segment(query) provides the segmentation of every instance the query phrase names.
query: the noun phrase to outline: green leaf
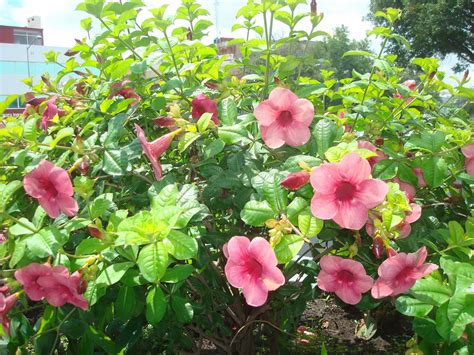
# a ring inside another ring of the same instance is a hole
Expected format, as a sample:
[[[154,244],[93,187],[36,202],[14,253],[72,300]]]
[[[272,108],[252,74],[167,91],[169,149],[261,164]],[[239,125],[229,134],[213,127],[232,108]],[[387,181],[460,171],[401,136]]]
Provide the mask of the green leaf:
[[[173,296],[171,299],[171,304],[172,308],[175,313],[177,321],[181,323],[188,323],[192,321],[194,313],[192,306],[186,299],[179,296]]]
[[[352,56],[363,56],[375,58],[376,56],[372,53],[364,51],[351,50],[346,52],[343,55],[343,57]]]
[[[262,188],[263,196],[270,205],[274,211],[278,213],[283,212],[286,208],[288,204],[288,192],[279,185],[283,177],[279,173],[271,172],[267,174],[266,173]]]
[[[401,313],[408,316],[421,317],[425,316],[433,309],[433,305],[424,302],[414,298],[407,296],[403,295],[398,297],[396,301],[396,309]]]
[[[112,204],[112,201],[103,197],[97,197],[92,203],[89,210],[91,219],[94,219],[103,215]]]
[[[15,244],[14,248],[9,264],[12,268],[16,266],[23,258],[26,252],[26,241],[17,241]]]
[[[159,111],[166,108],[166,98],[162,96],[159,96],[155,98],[154,97],[151,103],[151,106],[154,110]]]
[[[298,214],[298,222],[297,224],[301,232],[305,237],[311,238],[319,234],[324,226],[324,222],[321,220],[312,216],[309,212]]]
[[[161,240],[167,236],[170,230],[170,228],[168,224],[162,220],[157,219],[151,212],[146,211],[142,211],[134,216],[124,219],[119,225],[117,231],[119,235],[115,242],[116,245],[121,245],[126,244],[130,245],[139,244],[145,244]]]
[[[48,227],[31,236],[26,239],[27,247],[35,257],[42,258],[49,256],[55,256],[60,246],[61,246],[57,239],[57,238],[61,238],[59,231],[54,227]]]
[[[237,117],[238,115],[237,106],[233,98],[232,97],[228,97],[224,99],[223,99],[220,104],[220,112],[219,117],[223,124],[228,126],[236,123]]]
[[[442,304],[446,302],[450,299],[452,293],[449,287],[447,287],[438,280],[431,277],[426,278],[418,280],[414,286],[410,289],[410,293],[417,299],[424,302],[438,307]]]
[[[445,133],[438,131],[434,133],[424,132],[420,135],[415,135],[409,139],[409,140],[406,144],[406,148],[411,149],[413,148],[425,150],[431,152],[439,152],[444,144],[445,142]]]
[[[320,158],[324,159],[326,150],[332,146],[337,136],[337,127],[335,123],[330,119],[324,118],[317,122],[315,126],[313,131],[313,135],[316,140],[318,154]]]
[[[218,128],[218,135],[221,140],[225,143],[229,145],[239,143],[246,144],[250,142],[248,138],[248,132],[245,128],[238,124],[230,126],[223,126]]]
[[[164,274],[168,265],[168,253],[165,247],[162,242],[156,242],[158,243],[153,243],[146,246],[141,249],[137,262],[142,276],[150,282],[155,282],[159,281]]]
[[[187,132],[181,137],[178,143],[178,148],[180,152],[184,152],[190,145],[200,137],[200,134],[192,132]]]
[[[60,129],[56,135],[55,139],[50,143],[50,147],[53,148],[63,139],[74,135],[74,131],[73,128],[69,127],[65,127],[65,128]]]
[[[385,180],[390,179],[396,176],[398,171],[398,165],[397,161],[388,159],[387,159],[379,161],[375,166],[374,165],[373,172],[374,176],[380,179]]]
[[[0,214],[5,212],[6,210],[7,204],[12,197],[15,192],[23,186],[22,182],[17,180],[9,182],[10,183],[6,184],[1,183],[0,186]]]
[[[126,286],[121,285],[115,304],[115,310],[117,315],[119,319],[125,322],[131,319],[135,310],[136,302],[136,297],[135,293],[134,288]]]
[[[102,164],[102,168],[107,174],[112,175],[122,175],[126,173],[128,169],[129,163],[127,154],[124,149],[111,149],[106,147],[104,150],[104,155]]]
[[[217,139],[213,141],[208,145],[204,147],[203,148],[204,159],[209,159],[220,153],[224,149],[225,145],[225,144],[221,139]]]
[[[171,230],[169,234],[163,241],[169,253],[179,260],[184,260],[193,258],[196,256],[198,247],[197,242],[194,238],[176,230]]]
[[[35,225],[25,218],[21,217],[16,224],[12,225],[9,229],[9,234],[13,236],[28,235],[29,235],[33,234],[37,232],[37,229]]]
[[[177,198],[178,194],[178,190],[177,185],[173,184],[169,185],[168,185],[161,189],[161,191],[156,195],[151,197],[151,205],[152,209],[158,209],[165,206],[171,206],[176,205]]]
[[[263,226],[268,219],[275,217],[275,213],[270,206],[267,201],[258,201],[252,200],[247,202],[241,212],[241,218],[245,223],[249,225],[258,227]]]
[[[283,263],[284,264],[292,260],[292,259],[301,249],[304,243],[302,237],[297,235],[284,235],[279,243],[274,247],[275,253],[277,257],[279,263]]]
[[[188,278],[193,273],[195,269],[194,268],[191,264],[183,264],[185,265],[178,264],[180,265],[175,265],[172,269],[168,269],[163,277],[162,276],[161,282],[173,283],[177,283],[182,281]]]
[[[206,131],[212,119],[212,115],[214,114],[206,112],[198,119],[197,124],[196,123],[199,132],[202,133]]]
[[[437,343],[442,342],[442,338],[438,333],[436,329],[436,323],[433,319],[429,318],[414,318],[413,321],[413,328],[416,333],[431,343]]]
[[[76,248],[76,255],[90,255],[99,253],[107,247],[108,246],[104,244],[104,242],[98,239],[94,238],[90,238],[82,240]]]
[[[293,201],[288,205],[287,210],[287,216],[291,223],[295,225],[298,225],[298,219],[299,215],[305,211],[308,207],[308,202],[303,198],[299,197],[295,197]]]
[[[421,166],[424,176],[426,182],[430,187],[434,188],[440,186],[443,182],[447,174],[448,170],[447,165],[444,159],[439,157],[433,157],[422,161]]]
[[[147,295],[146,300],[146,319],[150,324],[155,325],[159,323],[163,318],[166,313],[167,306],[167,302],[165,296],[163,292],[159,286],[154,286],[156,287],[151,288]]]
[[[131,262],[122,262],[120,263],[112,264],[100,273],[96,280],[96,284],[99,286],[103,284],[103,285],[110,286],[116,283],[121,279],[128,269],[135,264]]]

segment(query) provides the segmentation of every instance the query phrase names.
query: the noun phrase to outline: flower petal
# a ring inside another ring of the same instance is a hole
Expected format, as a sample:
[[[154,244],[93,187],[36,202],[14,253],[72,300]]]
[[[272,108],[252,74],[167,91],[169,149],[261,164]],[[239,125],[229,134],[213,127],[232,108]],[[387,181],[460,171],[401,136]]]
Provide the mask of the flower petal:
[[[283,129],[277,122],[273,122],[270,126],[260,126],[261,134],[263,140],[267,146],[273,149],[279,148],[285,144],[285,134]]]
[[[71,180],[68,174],[64,169],[55,166],[51,170],[49,174],[49,179],[55,187],[57,191],[68,196],[72,196],[74,192]]]
[[[356,195],[355,193],[355,198],[369,209],[376,207],[384,201],[386,196],[388,192],[388,185],[384,181],[377,179],[370,179],[364,181],[358,185]]]
[[[474,176],[474,158],[467,158],[465,162],[465,167],[466,171],[470,176]]]
[[[335,292],[338,297],[344,302],[348,304],[354,305],[360,302],[360,301],[362,297],[361,293],[357,292],[354,288],[348,287],[339,287]]]
[[[275,253],[269,242],[265,239],[261,237],[255,237],[250,243],[248,247],[248,254],[260,263],[264,267],[276,266],[278,263]]]
[[[341,180],[338,169],[337,165],[332,163],[324,163],[312,171],[310,180],[312,185],[316,192],[327,195],[335,193],[337,187],[337,183]]]
[[[267,301],[268,295],[268,291],[265,285],[261,279],[257,278],[252,278],[249,283],[243,287],[242,291],[244,295],[247,304],[254,307],[258,307],[263,305]]]
[[[368,209],[361,203],[355,200],[350,201],[344,201],[340,203],[338,212],[333,218],[334,222],[336,222],[340,227],[348,229],[356,230],[360,230],[364,226],[368,219]]]
[[[300,122],[295,121],[291,123],[291,124],[284,128],[284,137],[287,144],[291,146],[295,147],[303,145],[309,141],[311,135],[310,130],[305,124]]]
[[[60,210],[57,202],[55,198],[51,198],[45,197],[47,198],[39,198],[38,201],[41,206],[45,211],[48,215],[49,217],[53,218],[53,219],[58,217],[60,213]]]
[[[338,282],[337,276],[334,274],[329,273],[324,271],[325,270],[321,270],[317,277],[317,284],[320,289],[329,292],[334,292],[339,286],[337,280]]]
[[[472,144],[468,144],[461,148],[461,150],[464,156],[469,159],[470,158],[474,158],[474,143]]]
[[[367,160],[362,158],[358,153],[353,152],[346,155],[341,161],[338,165],[339,174],[344,180],[350,182],[355,185],[360,183],[369,178],[371,173],[371,169],[370,165]]]
[[[269,99],[275,108],[281,111],[289,111],[293,103],[298,100],[298,96],[288,89],[280,87],[276,87],[278,88],[273,89],[269,96]]]
[[[268,267],[269,266],[264,266],[262,270],[262,280],[269,291],[272,291],[277,289],[281,286],[285,284],[285,278],[282,272],[278,267],[274,266]]]
[[[240,288],[244,287],[249,281],[250,276],[247,271],[248,271],[246,265],[241,265],[232,261],[233,260],[228,260],[225,266],[225,274],[228,281],[233,287]]]
[[[73,197],[64,194],[60,194],[56,197],[56,201],[59,208],[66,215],[71,217],[76,215],[78,211],[78,205],[76,201]]]
[[[410,223],[410,224],[415,222],[421,217],[421,213],[422,209],[420,205],[413,203],[410,204],[411,210],[412,211],[407,212],[405,218],[405,222]]]
[[[310,125],[313,120],[314,116],[314,106],[309,100],[305,99],[298,99],[294,101],[290,107],[290,111],[294,120],[299,122],[303,124],[307,127]]]
[[[316,192],[313,197],[311,201],[311,211],[314,216],[321,219],[326,220],[334,218],[338,214],[339,210],[339,204],[334,195],[321,195]]]
[[[375,281],[375,282],[371,290],[371,294],[373,298],[378,299],[379,299],[392,295],[393,291],[393,287],[392,283],[388,280],[387,280],[380,278]]]
[[[227,245],[228,259],[240,264],[240,260],[246,260],[249,256],[248,249],[250,244],[250,240],[246,237],[242,236],[233,236],[229,241]]]
[[[277,108],[273,106],[271,101],[270,100],[266,100],[257,105],[257,106],[254,111],[254,114],[258,121],[260,125],[267,126],[271,124],[277,119],[280,112]]]

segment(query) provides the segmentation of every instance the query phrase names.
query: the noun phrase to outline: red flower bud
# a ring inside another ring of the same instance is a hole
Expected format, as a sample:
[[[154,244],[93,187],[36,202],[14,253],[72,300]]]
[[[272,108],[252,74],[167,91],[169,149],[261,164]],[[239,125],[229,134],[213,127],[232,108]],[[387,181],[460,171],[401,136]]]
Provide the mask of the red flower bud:
[[[305,334],[303,333],[306,331],[306,327],[302,325],[297,328],[297,332],[301,334]]]
[[[317,5],[316,0],[312,0],[310,6],[311,15],[314,16],[318,15],[317,14]]]
[[[375,145],[380,146],[382,146],[384,143],[384,138],[382,137],[378,137],[375,141]]]
[[[81,174],[82,175],[86,175],[88,173],[90,166],[87,158],[84,158],[80,164],[78,168]]]
[[[190,42],[193,38],[193,34],[190,28],[188,26],[188,31],[186,36],[189,41],[190,39]]]
[[[372,251],[374,255],[377,259],[381,259],[383,255],[384,251],[384,244],[382,238],[378,237],[376,237],[373,242]]]
[[[103,234],[96,226],[91,224],[91,225],[88,226],[88,230],[90,235],[98,239],[103,239]]]
[[[469,70],[467,70],[469,69],[465,70],[465,72],[464,72],[462,81],[465,82],[467,79],[469,75]]]
[[[213,90],[218,90],[219,86],[219,84],[218,83],[206,82],[204,85],[209,88]]]
[[[434,71],[430,73],[428,79],[428,80],[432,80],[436,74],[436,71]]]
[[[412,158],[414,155],[414,153],[409,151],[407,152],[405,153],[407,154],[405,154],[407,158]]]
[[[296,190],[303,186],[304,185],[309,181],[310,175],[307,171],[299,171],[301,172],[291,173],[282,181],[280,185],[285,188],[291,190]]]
[[[299,344],[304,345],[305,345],[305,346],[310,344],[310,341],[307,339],[299,339],[297,340]]]
[[[388,249],[387,247],[386,253],[387,251],[387,255],[389,258],[394,256],[397,255],[397,252],[393,249],[389,247]]]
[[[176,122],[174,118],[165,116],[164,116],[154,119],[153,121],[155,124],[161,127],[172,127],[176,125]]]
[[[461,182],[456,180],[457,181],[454,181],[452,185],[453,185],[453,187],[457,189],[461,189],[462,188],[462,184]]]

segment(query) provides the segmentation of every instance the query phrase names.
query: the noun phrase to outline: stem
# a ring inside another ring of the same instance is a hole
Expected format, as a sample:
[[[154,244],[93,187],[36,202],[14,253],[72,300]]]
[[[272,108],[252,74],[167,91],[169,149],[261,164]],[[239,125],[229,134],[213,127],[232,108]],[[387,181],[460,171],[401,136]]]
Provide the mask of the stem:
[[[310,32],[308,35],[308,39],[306,42],[301,58],[303,58],[304,59],[306,52],[310,42],[310,38],[313,33],[315,28],[316,28],[316,25],[313,24]],[[301,74],[303,63],[304,62],[301,62],[298,67],[298,74],[296,80],[297,82],[299,79]]]
[[[368,90],[372,82],[372,77],[374,73],[375,69],[375,63],[374,63],[371,70],[368,83],[367,86],[364,91],[362,99],[360,105],[362,105],[365,101]],[[388,41],[388,38],[386,37],[383,42],[380,50],[378,55],[376,59],[380,59],[383,53],[385,47]],[[351,128],[351,132],[353,131],[360,115],[360,112],[357,112],[355,120]]]
[[[174,55],[171,44],[169,40],[169,38],[166,32],[166,30],[164,30],[163,33],[164,35],[170,51],[170,53],[172,60],[176,73],[178,79],[180,84],[180,90],[181,96],[185,97],[184,96],[183,86],[181,79],[178,68],[175,56]]]
[[[271,39],[273,24],[273,15],[274,15],[273,11],[270,11],[270,27],[268,28],[267,20],[266,15],[266,10],[263,14],[266,40],[267,50],[266,64],[265,77],[265,84],[264,89],[262,93],[262,100],[267,97],[268,91],[269,81],[270,69],[271,49],[270,51],[271,43]]]

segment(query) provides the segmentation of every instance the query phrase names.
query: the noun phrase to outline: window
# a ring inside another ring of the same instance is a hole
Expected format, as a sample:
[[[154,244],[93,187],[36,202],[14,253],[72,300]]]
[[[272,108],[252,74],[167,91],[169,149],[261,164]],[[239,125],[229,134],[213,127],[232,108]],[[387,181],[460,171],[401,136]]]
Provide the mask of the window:
[[[36,44],[41,45],[41,39],[37,37],[41,37],[41,32],[39,31],[19,29],[14,29],[13,35],[14,37],[14,43],[17,44]]]

